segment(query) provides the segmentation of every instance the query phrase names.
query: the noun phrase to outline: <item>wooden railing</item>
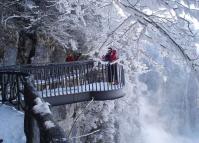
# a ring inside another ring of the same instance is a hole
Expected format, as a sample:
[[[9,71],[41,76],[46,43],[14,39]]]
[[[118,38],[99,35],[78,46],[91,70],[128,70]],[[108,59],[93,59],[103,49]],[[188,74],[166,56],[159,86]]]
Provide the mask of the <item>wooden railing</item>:
[[[34,83],[37,89],[40,93],[43,98],[48,97],[64,95],[75,94],[86,92],[97,91],[110,91],[120,89],[125,85],[124,72],[123,66],[116,64],[111,65],[109,64],[103,64],[92,61],[81,61],[77,62],[60,64],[41,64],[29,65],[15,66],[17,67],[12,66],[4,68],[4,70],[15,70],[30,74],[34,77]]]
[[[6,71],[0,71],[0,102],[5,103],[7,102],[12,104],[17,107],[20,108],[22,102],[22,95],[21,97],[22,90],[19,88],[23,88],[21,82],[22,78],[23,78],[29,74],[27,74],[22,72],[16,71],[8,71],[4,70]]]

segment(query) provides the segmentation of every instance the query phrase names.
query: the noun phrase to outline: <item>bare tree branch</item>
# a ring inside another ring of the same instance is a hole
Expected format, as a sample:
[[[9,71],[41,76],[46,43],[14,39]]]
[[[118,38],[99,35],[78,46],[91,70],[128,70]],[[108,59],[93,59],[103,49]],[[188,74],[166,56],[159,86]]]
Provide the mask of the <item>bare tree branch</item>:
[[[133,23],[124,31],[124,32],[120,37],[119,35],[119,40],[118,38],[117,42],[121,39],[131,30],[133,26],[137,24],[137,22]],[[112,41],[108,43],[107,46],[111,44],[113,41]]]
[[[96,133],[100,131],[100,129],[99,129],[97,130],[96,130],[87,134],[85,134],[80,136],[74,137],[69,138],[71,139],[75,139],[89,136]]]
[[[154,26],[155,27],[164,35],[171,41],[180,52],[182,55],[186,60],[186,61],[190,61],[189,62],[193,60],[185,53],[183,48],[167,33],[165,29],[163,29],[160,25],[153,21],[154,20],[149,17],[151,16],[149,16],[135,8],[135,7],[127,5],[124,4],[120,2],[120,3],[123,7],[131,9],[139,18],[141,20],[146,23],[148,23]]]
[[[92,98],[92,99],[81,111],[75,119],[70,130],[68,134],[68,138],[69,138],[76,123],[80,117],[87,108],[94,100],[94,98]]]
[[[129,16],[120,24],[109,34],[108,35],[106,39],[98,49],[101,50],[101,49],[112,35],[125,23],[131,18],[132,18],[132,15]]]

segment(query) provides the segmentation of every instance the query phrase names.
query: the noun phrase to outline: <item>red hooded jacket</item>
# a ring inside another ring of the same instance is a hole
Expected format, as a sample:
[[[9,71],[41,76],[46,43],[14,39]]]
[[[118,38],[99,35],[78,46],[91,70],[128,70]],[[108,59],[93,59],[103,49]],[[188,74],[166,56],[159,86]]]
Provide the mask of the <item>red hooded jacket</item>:
[[[118,59],[117,52],[116,50],[112,50],[111,54],[110,55],[110,60],[108,61],[112,62]]]
[[[112,51],[106,54],[103,58],[105,61],[113,62],[118,59],[117,52],[116,50],[112,50]]]
[[[66,62],[71,62],[75,60],[73,55],[71,54],[69,54],[66,58]]]

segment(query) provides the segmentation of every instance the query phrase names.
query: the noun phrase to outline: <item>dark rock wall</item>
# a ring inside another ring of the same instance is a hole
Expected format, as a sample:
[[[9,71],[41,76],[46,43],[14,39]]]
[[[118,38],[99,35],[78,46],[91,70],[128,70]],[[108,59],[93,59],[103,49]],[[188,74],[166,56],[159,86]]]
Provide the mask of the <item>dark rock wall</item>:
[[[17,47],[18,35],[16,31],[10,28],[5,29],[1,24],[0,26],[0,63],[7,65],[15,64],[16,62],[16,53],[17,51],[16,52]]]

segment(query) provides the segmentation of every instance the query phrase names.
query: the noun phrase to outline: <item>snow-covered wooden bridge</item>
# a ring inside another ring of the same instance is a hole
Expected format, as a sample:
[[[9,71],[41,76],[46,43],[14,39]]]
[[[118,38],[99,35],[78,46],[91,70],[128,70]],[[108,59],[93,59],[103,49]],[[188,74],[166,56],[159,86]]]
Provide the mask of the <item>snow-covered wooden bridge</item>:
[[[0,68],[0,100],[3,102],[7,102],[16,103],[20,104],[23,99],[23,78],[27,76],[33,76],[33,82],[39,93],[42,98],[53,106],[73,103],[91,100],[91,99],[98,100],[111,100],[119,98],[124,96],[124,92],[122,90],[125,84],[124,74],[124,70],[122,65],[117,64],[117,68],[110,68],[108,64],[102,64],[97,62],[91,61],[79,61],[75,62],[72,62],[60,64],[37,64],[14,66],[8,66]],[[111,79],[112,82],[110,82],[110,75],[117,76],[117,80],[114,84],[114,79]]]

